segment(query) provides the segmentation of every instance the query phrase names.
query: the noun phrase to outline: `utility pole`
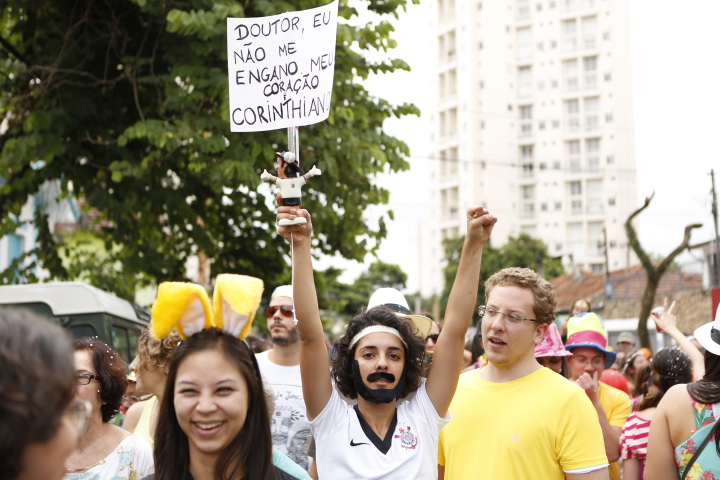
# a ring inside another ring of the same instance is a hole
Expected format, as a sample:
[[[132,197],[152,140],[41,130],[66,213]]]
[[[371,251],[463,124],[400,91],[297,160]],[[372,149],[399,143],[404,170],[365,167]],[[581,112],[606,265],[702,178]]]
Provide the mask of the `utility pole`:
[[[720,287],[720,238],[718,226],[718,208],[715,188],[714,171],[712,168],[710,174],[711,175],[712,187],[712,212],[714,221],[715,237],[715,250],[714,254],[715,270],[715,285]]]

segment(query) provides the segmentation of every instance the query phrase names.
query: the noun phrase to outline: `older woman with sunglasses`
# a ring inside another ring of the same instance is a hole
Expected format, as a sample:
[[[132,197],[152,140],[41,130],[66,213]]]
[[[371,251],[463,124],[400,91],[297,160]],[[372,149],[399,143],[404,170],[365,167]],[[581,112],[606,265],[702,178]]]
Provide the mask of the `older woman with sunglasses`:
[[[90,404],[91,410],[87,433],[80,440],[76,449],[70,455],[66,463],[67,473],[63,480],[86,479],[91,478],[95,480],[134,480],[153,473],[153,453],[149,443],[141,436],[131,434],[110,422],[118,413],[127,384],[126,371],[126,362],[110,347],[96,338],[82,338],[73,341],[76,376],[76,397]]]

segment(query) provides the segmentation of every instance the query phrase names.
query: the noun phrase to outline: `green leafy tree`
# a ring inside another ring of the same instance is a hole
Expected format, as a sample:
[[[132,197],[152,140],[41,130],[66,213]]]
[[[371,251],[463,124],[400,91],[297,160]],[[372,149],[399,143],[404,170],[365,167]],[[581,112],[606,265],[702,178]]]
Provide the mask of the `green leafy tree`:
[[[51,232],[41,211],[36,216],[41,236],[38,248],[31,252],[56,279],[68,279],[79,273],[114,290],[120,283],[124,293],[151,282],[183,279],[186,258],[201,251],[213,260],[213,271],[256,275],[272,285],[284,280],[286,245],[275,233],[272,195],[260,188],[259,173],[274,164],[274,151],[287,145],[285,131],[233,134],[229,132],[226,38],[226,18],[265,16],[327,4],[325,0],[266,1],[202,0],[5,0],[0,8],[0,172],[5,181],[0,190],[0,237],[15,230],[22,205],[47,180],[60,180],[64,193],[79,198],[98,216],[87,232],[98,240],[107,254],[100,269],[79,242],[66,245]],[[372,183],[376,173],[408,169],[408,145],[386,134],[382,127],[387,118],[419,113],[413,105],[395,105],[370,95],[358,82],[372,73],[388,73],[409,67],[401,60],[383,58],[395,45],[391,21],[405,8],[407,0],[370,0],[364,4],[381,19],[358,27],[349,23],[359,12],[347,3],[340,4],[335,63],[335,82],[329,119],[325,122],[300,129],[300,154],[304,165],[317,165],[324,172],[305,187],[304,205],[314,214],[316,252],[339,254],[360,261],[387,234],[383,220],[372,226],[362,216],[368,205],[387,203],[388,192]],[[31,272],[18,261],[1,274],[0,283],[22,276],[32,280]]]
[[[499,270],[510,267],[521,267],[533,269],[549,280],[563,273],[564,271],[560,260],[549,255],[543,242],[526,234],[522,233],[517,237],[510,237],[505,245],[499,249],[495,248],[489,243],[484,247],[481,269],[481,280],[478,290],[478,301],[485,302],[485,292],[484,281]],[[445,284],[441,301],[441,308],[443,315],[452,285],[456,275],[464,240],[464,236],[446,239],[443,243],[445,252],[446,266],[444,270]]]

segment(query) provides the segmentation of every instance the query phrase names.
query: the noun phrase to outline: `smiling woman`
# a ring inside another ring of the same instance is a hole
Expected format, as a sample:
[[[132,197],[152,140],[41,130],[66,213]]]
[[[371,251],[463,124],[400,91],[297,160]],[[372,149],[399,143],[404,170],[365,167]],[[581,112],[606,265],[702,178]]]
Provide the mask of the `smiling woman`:
[[[273,467],[268,409],[261,377],[252,352],[245,343],[214,328],[207,328],[183,341],[176,351],[169,368],[167,384],[159,414],[156,438],[156,480],[172,480],[188,478],[188,472],[197,480],[204,478],[200,472],[210,464],[210,478],[237,479],[248,478],[250,472],[253,479],[265,480],[294,478]]]

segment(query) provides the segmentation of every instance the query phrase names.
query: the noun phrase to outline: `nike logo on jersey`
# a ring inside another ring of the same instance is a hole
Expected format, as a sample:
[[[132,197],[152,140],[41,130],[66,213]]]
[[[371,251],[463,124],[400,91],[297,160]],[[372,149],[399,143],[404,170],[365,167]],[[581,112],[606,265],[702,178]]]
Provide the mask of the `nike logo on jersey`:
[[[355,443],[352,438],[349,446],[355,447],[353,446],[366,445],[370,445],[367,443]]]

